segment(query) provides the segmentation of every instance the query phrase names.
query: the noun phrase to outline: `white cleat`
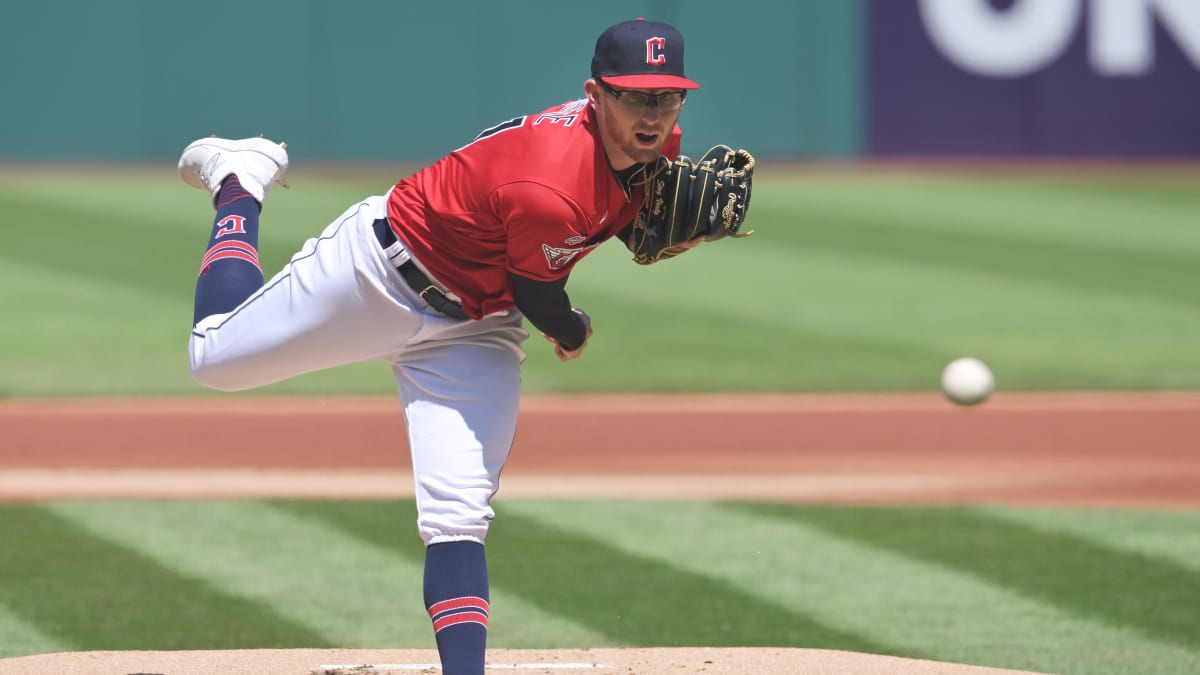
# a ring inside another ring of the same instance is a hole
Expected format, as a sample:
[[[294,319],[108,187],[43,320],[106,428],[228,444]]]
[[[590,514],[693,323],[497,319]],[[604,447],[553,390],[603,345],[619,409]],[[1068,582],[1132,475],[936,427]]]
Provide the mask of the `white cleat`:
[[[233,140],[211,137],[197,140],[188,145],[181,155],[178,166],[179,175],[184,182],[199,189],[207,189],[214,201],[224,179],[233,173],[244,188],[262,204],[272,184],[277,182],[286,188],[287,184],[281,179],[288,167],[288,157],[285,143],[276,143],[261,137]]]

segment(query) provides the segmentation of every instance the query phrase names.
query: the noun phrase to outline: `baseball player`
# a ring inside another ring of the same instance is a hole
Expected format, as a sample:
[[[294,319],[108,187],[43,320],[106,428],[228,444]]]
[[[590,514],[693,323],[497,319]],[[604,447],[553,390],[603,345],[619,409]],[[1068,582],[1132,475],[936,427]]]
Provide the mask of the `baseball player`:
[[[517,417],[525,319],[547,339],[563,362],[580,357],[593,331],[590,317],[572,304],[564,287],[572,268],[599,244],[615,236],[629,242],[643,198],[644,167],[680,152],[679,117],[687,92],[700,86],[684,76],[684,45],[680,33],[669,24],[638,20],[614,24],[599,36],[583,98],[499,123],[435,163],[396,183],[386,195],[368,197],[352,205],[265,284],[258,258],[258,228],[263,200],[289,167],[285,146],[265,139],[199,139],[185,148],[178,165],[182,180],[209,193],[217,213],[196,284],[194,324],[190,339],[190,369],[199,383],[226,392],[260,387],[305,373],[362,360],[382,360],[391,363],[410,441],[420,534],[426,546],[424,594],[444,672],[454,675],[483,674],[490,599],[484,543],[494,513],[490,505],[513,440]]]

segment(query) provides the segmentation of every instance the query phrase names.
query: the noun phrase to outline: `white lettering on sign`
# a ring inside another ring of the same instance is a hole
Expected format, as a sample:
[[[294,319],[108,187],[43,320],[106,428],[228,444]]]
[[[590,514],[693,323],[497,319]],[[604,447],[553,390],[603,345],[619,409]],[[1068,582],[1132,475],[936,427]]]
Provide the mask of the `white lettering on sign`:
[[[1137,76],[1152,72],[1154,64],[1154,24],[1156,19],[1194,66],[1200,69],[1200,3],[1196,0],[1016,0],[1008,9],[998,9],[986,0],[919,0],[918,9],[923,24],[935,47],[955,65],[973,74],[1001,78],[1027,75],[1050,65],[1067,49],[1083,22],[1085,3],[1087,7],[1086,32],[1089,64],[1096,73],[1105,76]]]
[[[1114,76],[1133,76],[1145,74],[1153,70],[1154,58],[1154,23],[1152,14],[1156,14],[1158,21],[1195,67],[1200,68],[1200,4],[1192,0],[1091,0],[1089,30],[1089,55],[1092,66],[1099,74]]]
[[[985,0],[920,0],[919,9],[923,24],[933,43],[951,62],[972,73],[996,77],[1015,77],[1035,71],[1054,61],[1067,47],[1081,11],[1079,0],[1037,0],[1030,2],[1019,0],[1007,10],[996,10]]]

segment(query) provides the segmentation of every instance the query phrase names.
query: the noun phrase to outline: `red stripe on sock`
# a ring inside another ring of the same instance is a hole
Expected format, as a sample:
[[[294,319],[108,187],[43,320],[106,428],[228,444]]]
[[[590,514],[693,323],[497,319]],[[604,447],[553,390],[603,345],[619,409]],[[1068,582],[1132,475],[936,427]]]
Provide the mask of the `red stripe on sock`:
[[[460,612],[447,615],[433,621],[433,628],[436,633],[447,627],[464,623],[474,623],[482,625],[486,629],[488,626],[488,618],[486,614],[478,612]]]
[[[464,596],[443,601],[433,604],[428,611],[430,616],[433,617],[440,613],[456,609],[465,608],[474,608],[486,613],[490,610],[489,603],[483,598],[472,596]]]
[[[202,271],[206,269],[217,261],[225,259],[238,259],[246,261],[252,264],[261,271],[261,267],[256,257],[247,254],[240,251],[232,250],[220,252],[211,256],[206,257],[202,265]]]
[[[257,251],[254,246],[244,241],[236,240],[229,240],[216,243],[206,252],[206,255],[227,248],[237,248],[257,256]]]
[[[216,205],[218,209],[233,203],[241,199],[249,198],[253,200],[256,199],[250,193],[246,192],[246,193],[239,194],[228,200],[220,203]]]
[[[227,197],[225,201],[220,202],[216,206],[217,209],[232,203],[240,199],[248,197],[254,198],[241,184],[236,175],[231,175],[223,184],[221,189],[218,193],[218,198]]]
[[[223,242],[211,248],[206,253],[201,264],[202,269],[207,267],[213,262],[220,259],[233,257],[242,259],[252,263],[261,270],[256,249],[252,246],[244,242],[234,240],[234,241]]]

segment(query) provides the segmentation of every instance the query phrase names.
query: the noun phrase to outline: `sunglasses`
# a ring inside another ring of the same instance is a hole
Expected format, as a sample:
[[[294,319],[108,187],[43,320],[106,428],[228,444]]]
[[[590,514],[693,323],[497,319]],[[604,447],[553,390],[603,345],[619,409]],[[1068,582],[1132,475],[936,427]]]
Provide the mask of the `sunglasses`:
[[[656,107],[660,110],[670,112],[679,110],[682,106],[686,97],[686,90],[664,92],[657,94],[650,94],[645,92],[633,90],[616,90],[601,80],[597,79],[597,83],[606,91],[615,97],[619,105],[628,110],[635,111],[640,111],[652,106]]]

